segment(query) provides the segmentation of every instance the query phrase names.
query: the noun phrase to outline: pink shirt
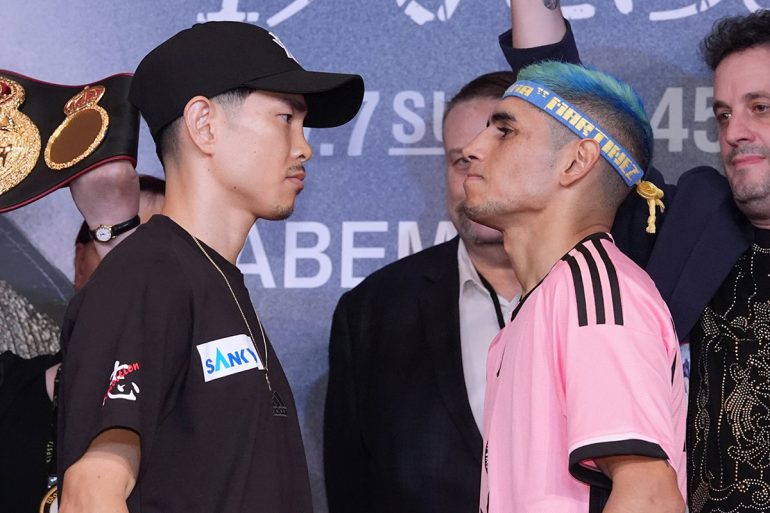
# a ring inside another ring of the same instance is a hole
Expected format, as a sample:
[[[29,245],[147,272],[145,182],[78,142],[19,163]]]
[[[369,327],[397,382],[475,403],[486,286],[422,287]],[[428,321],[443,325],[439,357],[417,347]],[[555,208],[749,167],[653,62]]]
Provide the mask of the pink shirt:
[[[678,343],[669,312],[649,276],[614,246],[608,234],[598,233],[585,239],[559,261],[541,283],[520,304],[513,321],[493,341],[488,354],[484,444],[480,512],[485,513],[556,513],[589,512],[591,488],[609,490],[610,480],[596,469],[592,459],[604,456],[634,454],[668,459],[676,472],[682,497],[686,497],[684,444],[686,407]]]

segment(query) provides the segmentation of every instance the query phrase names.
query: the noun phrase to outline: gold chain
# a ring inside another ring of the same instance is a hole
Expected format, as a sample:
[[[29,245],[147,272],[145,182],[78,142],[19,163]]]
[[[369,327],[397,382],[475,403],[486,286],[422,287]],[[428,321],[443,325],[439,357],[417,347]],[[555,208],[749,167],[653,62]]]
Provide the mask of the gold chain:
[[[200,250],[214,267],[220,274],[224,280],[246,325],[251,340],[254,347],[258,354],[259,353],[252,331],[241,306],[226,276],[222,270],[214,261],[203,247],[198,239],[194,236],[191,236]],[[266,339],[260,318],[258,313],[254,310],[260,330],[264,349],[264,361],[265,377],[267,385],[270,391],[272,390],[269,378],[268,361],[268,351]]]

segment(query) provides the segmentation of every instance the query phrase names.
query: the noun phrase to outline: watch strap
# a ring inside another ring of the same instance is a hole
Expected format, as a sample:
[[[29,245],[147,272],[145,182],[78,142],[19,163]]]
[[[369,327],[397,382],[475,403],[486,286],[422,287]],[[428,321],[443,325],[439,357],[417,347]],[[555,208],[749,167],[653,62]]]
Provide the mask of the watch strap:
[[[102,241],[96,238],[96,231],[100,228],[108,228],[111,233],[111,239],[116,237],[121,234],[140,225],[140,218],[138,214],[126,221],[112,225],[101,225],[95,229],[90,231],[92,239],[98,242],[109,242],[107,241]]]

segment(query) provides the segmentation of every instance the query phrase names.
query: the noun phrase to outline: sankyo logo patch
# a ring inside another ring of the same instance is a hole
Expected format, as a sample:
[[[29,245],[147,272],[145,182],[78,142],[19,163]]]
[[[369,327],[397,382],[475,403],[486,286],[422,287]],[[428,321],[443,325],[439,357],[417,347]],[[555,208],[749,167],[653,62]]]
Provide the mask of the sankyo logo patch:
[[[212,341],[196,346],[200,356],[204,380],[207,382],[252,369],[264,369],[264,365],[255,349],[251,340],[248,336],[242,334]]]

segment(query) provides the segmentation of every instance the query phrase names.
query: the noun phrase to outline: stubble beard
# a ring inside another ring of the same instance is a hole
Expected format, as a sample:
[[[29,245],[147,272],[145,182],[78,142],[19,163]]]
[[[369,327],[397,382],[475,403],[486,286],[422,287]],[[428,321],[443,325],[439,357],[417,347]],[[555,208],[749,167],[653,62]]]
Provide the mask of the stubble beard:
[[[496,216],[505,212],[503,205],[497,202],[486,202],[476,206],[471,207],[466,204],[461,204],[460,208],[462,208],[461,223],[463,218],[467,218],[480,224],[492,227],[488,221]]]
[[[289,206],[281,205],[276,205],[273,209],[273,215],[272,220],[284,220],[290,217],[293,213],[294,209],[294,205]]]
[[[770,176],[769,179],[765,180],[760,183],[744,184],[737,184],[732,187],[733,195],[737,203],[746,204],[752,203],[758,201],[770,199]],[[744,173],[750,171],[739,170],[735,170],[734,173]]]
[[[497,236],[484,236],[478,232],[478,228],[473,220],[471,220],[465,212],[466,207],[463,201],[456,208],[456,212],[458,220],[458,231],[460,236],[466,243],[470,243],[476,245],[501,245],[504,241],[501,233]]]
[[[273,220],[284,220],[290,217],[293,213],[295,208],[296,200],[296,195],[295,198],[291,205],[282,205],[278,204],[273,207]],[[305,172],[304,165],[296,165],[288,168],[286,172],[287,177],[299,171]],[[300,195],[298,191],[297,196]]]
[[[755,213],[766,217],[770,217],[770,150],[762,146],[742,146],[731,151],[725,160],[725,167],[736,157],[742,154],[755,154],[763,156],[765,160],[765,170],[734,168],[729,174],[728,181],[730,185],[734,199],[748,217]],[[763,179],[759,181],[744,180],[743,174],[749,173],[763,173]]]

